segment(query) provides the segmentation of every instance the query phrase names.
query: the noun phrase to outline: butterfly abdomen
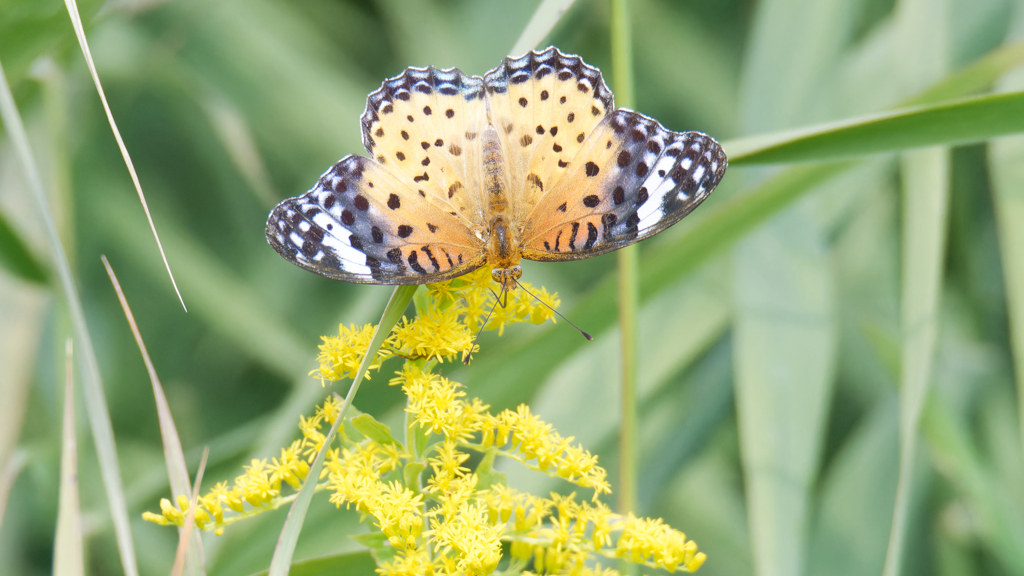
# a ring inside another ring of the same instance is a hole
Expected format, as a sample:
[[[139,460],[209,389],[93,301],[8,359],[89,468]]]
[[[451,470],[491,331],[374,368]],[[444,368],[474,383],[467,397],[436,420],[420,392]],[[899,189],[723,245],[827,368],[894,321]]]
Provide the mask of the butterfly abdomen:
[[[508,214],[508,205],[509,181],[506,161],[502,152],[497,130],[489,123],[483,132],[483,163],[484,183],[489,211],[488,234],[486,243],[488,264],[495,269],[506,270],[518,264],[521,257],[518,230],[511,225]]]
[[[504,213],[507,209],[508,199],[508,182],[505,159],[502,153],[496,129],[490,123],[483,132],[483,161],[484,181],[488,204],[492,214]]]

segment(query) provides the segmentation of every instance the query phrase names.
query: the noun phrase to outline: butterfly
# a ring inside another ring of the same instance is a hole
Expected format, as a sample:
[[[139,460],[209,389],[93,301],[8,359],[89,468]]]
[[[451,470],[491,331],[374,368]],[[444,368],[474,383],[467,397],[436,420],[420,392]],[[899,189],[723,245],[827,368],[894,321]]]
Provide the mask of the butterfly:
[[[522,275],[520,260],[563,261],[594,257],[637,242],[670,227],[696,208],[719,183],[727,167],[727,157],[715,139],[699,132],[672,132],[651,118],[628,109],[617,109],[598,69],[551,47],[505,60],[481,78],[454,69],[409,68],[370,94],[361,120],[362,138],[369,157],[347,155],[326,171],[308,193],[281,201],[269,215],[265,233],[271,246],[288,261],[323,276],[348,282],[393,285],[430,283],[450,279],[489,264],[493,278],[507,294]]]

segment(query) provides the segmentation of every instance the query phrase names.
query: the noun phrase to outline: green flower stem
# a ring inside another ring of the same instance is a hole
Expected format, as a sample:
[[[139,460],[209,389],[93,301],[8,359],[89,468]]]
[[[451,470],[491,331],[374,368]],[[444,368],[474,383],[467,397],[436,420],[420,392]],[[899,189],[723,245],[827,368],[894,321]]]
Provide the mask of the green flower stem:
[[[622,373],[621,386],[621,423],[619,445],[618,508],[620,513],[625,514],[636,510],[637,494],[636,472],[637,468],[636,439],[637,337],[638,279],[639,271],[637,245],[632,245],[618,251],[619,324],[620,328]],[[611,30],[612,76],[618,106],[633,107],[633,77],[629,14],[626,0],[611,0]]]
[[[284,496],[280,496],[273,499],[265,505],[248,509],[225,518],[220,522],[207,524],[202,531],[211,532],[217,529],[229,526],[233,524],[270,511],[276,510],[291,503],[299,496],[298,492]],[[320,492],[328,488],[328,481],[317,483],[313,488],[313,493]]]
[[[338,429],[344,420],[345,413],[351,404],[372,361],[387,336],[398,322],[416,292],[417,286],[397,286],[375,331],[370,344],[357,371],[334,425],[325,437],[323,446],[317,455],[306,478],[318,479],[326,453]],[[276,547],[269,571],[269,576],[287,576],[300,531],[316,486],[306,481],[290,509]]]

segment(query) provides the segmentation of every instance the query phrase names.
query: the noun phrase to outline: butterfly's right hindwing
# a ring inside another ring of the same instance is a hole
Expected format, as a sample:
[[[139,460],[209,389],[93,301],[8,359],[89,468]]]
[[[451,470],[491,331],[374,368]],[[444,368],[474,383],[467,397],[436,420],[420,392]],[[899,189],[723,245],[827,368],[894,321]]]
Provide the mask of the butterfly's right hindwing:
[[[329,278],[358,283],[387,284],[420,284],[452,278],[479,267],[483,261],[482,243],[454,216],[432,205],[398,178],[369,159],[349,155],[337,163],[321,177],[316,186],[304,195],[282,201],[271,213],[267,221],[266,234],[269,242],[279,254],[296,265]]]

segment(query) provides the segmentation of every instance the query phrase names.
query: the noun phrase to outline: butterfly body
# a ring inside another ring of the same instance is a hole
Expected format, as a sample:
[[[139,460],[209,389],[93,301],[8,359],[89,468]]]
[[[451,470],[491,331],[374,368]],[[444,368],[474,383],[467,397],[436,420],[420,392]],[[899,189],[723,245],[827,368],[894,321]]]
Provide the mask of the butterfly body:
[[[561,261],[593,257],[641,240],[674,224],[703,201],[721,179],[728,162],[715,140],[698,132],[673,133],[643,114],[616,108],[599,72],[578,58],[551,48],[507,60],[483,77],[469,76],[456,69],[410,68],[370,95],[362,118],[363,142],[371,157],[347,156],[327,171],[307,194],[281,202],[268,217],[267,236],[271,245],[289,261],[322,275],[351,282],[385,284],[418,284],[449,279],[488,264],[493,277],[504,289],[513,290],[521,274],[520,260]]]

